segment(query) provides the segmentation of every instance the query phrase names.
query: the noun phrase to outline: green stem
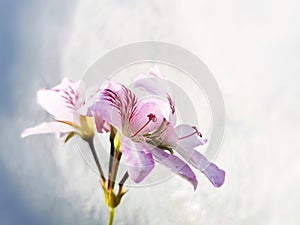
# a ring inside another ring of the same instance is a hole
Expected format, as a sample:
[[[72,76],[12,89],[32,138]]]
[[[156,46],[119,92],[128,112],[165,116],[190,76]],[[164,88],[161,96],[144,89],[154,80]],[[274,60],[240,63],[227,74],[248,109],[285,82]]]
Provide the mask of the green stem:
[[[106,224],[111,225],[113,224],[114,214],[114,208],[110,207],[109,208],[109,216],[108,223]]]
[[[93,139],[91,139],[87,141],[91,150],[92,154],[98,169],[100,176],[102,180],[102,182],[106,183],[105,182],[105,178],[101,165],[96,152],[93,142]]]

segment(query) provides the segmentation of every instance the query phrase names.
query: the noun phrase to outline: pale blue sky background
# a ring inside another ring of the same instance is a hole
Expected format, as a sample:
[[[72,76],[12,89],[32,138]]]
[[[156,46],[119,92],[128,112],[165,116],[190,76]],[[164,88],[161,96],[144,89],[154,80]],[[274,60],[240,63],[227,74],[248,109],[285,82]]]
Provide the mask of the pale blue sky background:
[[[214,189],[203,177],[199,175],[199,188],[195,193],[179,179],[174,178],[163,184],[149,188],[131,190],[116,213],[116,224],[204,224],[208,225],[299,224],[300,190],[299,156],[300,108],[299,102],[300,64],[300,23],[299,4],[297,0],[279,1],[270,0],[254,1],[165,1],[155,0],[150,3],[139,1],[127,1],[83,0],[79,2],[71,1],[15,1],[1,0],[0,5],[0,99],[1,103],[0,114],[1,133],[0,138],[0,225],[31,224],[67,225],[80,224],[106,224],[107,214],[95,175],[83,163],[78,153],[71,145],[62,147],[52,135],[20,139],[20,133],[24,128],[50,118],[36,103],[35,95],[38,88],[55,86],[65,75],[77,79],[81,78],[92,63],[112,48],[123,44],[141,40],[159,40],[174,43],[193,51],[207,64],[218,82],[223,93],[226,107],[227,125],[222,150],[217,160],[218,165],[227,171],[226,181],[222,189]]]
[[[70,10],[74,1],[65,1],[61,3],[53,1],[50,3],[42,1],[12,1],[2,0],[0,3],[0,56],[1,80],[0,84],[1,104],[0,112],[1,128],[0,180],[1,184],[0,193],[0,225],[25,224],[67,224],[64,208],[70,208],[67,203],[60,200],[51,190],[54,180],[43,176],[44,172],[35,167],[30,155],[31,153],[25,153],[29,159],[24,156],[24,149],[26,152],[26,146],[20,138],[20,133],[24,127],[19,126],[24,120],[24,114],[28,113],[25,100],[27,95],[34,97],[35,88],[30,85],[36,86],[36,82],[40,85],[45,85],[52,80],[55,82],[56,75],[47,80],[42,76],[45,65],[51,67],[51,71],[57,71],[57,54],[56,50],[46,51],[53,46],[57,47],[57,34],[62,29],[69,15]],[[42,204],[44,208],[39,213],[32,209],[34,204]],[[47,27],[51,32],[44,32],[42,27]],[[50,164],[47,171],[52,171],[54,167]],[[45,59],[48,63],[43,63]],[[31,193],[30,197],[27,193]]]

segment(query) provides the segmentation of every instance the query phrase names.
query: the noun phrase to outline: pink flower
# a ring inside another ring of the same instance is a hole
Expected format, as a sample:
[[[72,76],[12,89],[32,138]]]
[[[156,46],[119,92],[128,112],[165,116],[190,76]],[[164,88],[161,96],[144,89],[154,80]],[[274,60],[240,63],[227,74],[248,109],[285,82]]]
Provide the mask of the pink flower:
[[[117,150],[121,151],[128,170],[129,177],[135,182],[140,182],[151,172],[155,165],[154,160],[169,168],[193,184],[195,189],[197,185],[197,180],[195,175],[188,165],[179,158],[174,155],[170,154],[159,148],[157,148],[158,143],[152,142],[157,140],[153,138],[156,134],[159,143],[163,139],[171,140],[173,135],[177,135],[174,133],[169,135],[165,130],[166,121],[161,112],[159,105],[153,102],[143,102],[136,97],[131,91],[124,86],[116,82],[108,81],[100,94],[98,101],[96,102],[94,110],[97,115],[117,129],[117,134],[115,138],[115,145]]]
[[[36,126],[31,128],[27,128],[21,135],[23,137],[36,134],[53,133],[57,133],[61,136],[68,135],[66,138],[66,141],[74,135],[76,134],[80,135],[84,139],[88,139],[93,137],[94,133],[94,126],[93,121],[91,117],[91,111],[88,112],[89,116],[83,115],[78,112],[85,104],[86,100],[85,95],[85,87],[82,81],[74,82],[68,79],[69,78],[64,78],[60,84],[52,88],[45,88],[38,91],[37,96],[37,100],[40,105],[49,113],[53,115],[55,121],[51,122],[44,122]],[[103,128],[103,122],[99,117],[97,121],[99,129]]]
[[[188,125],[183,124],[175,126],[176,122],[175,107],[175,102],[172,98],[171,92],[168,83],[167,79],[160,73],[158,67],[152,67],[148,75],[144,75],[142,74],[138,76],[134,83],[135,87],[139,88],[151,94],[161,96],[166,98],[169,104],[169,117],[170,122],[165,121],[165,130],[156,137],[166,136],[167,138],[157,140],[155,141],[160,143],[163,148],[172,149],[176,150],[186,161],[194,167],[202,172],[210,181],[215,187],[220,187],[224,183],[225,175],[225,171],[220,169],[213,163],[208,161],[205,156],[204,156],[195,149],[197,146],[204,145],[207,141],[207,139],[202,138],[202,134],[198,131],[196,127]],[[153,136],[148,138],[155,138],[155,136],[151,135]]]

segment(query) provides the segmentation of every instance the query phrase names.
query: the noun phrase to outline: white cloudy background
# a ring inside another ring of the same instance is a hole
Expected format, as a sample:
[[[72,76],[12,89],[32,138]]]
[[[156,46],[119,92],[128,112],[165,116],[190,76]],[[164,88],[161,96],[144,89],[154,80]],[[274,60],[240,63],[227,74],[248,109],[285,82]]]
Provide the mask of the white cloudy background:
[[[296,0],[278,1],[271,0],[253,1],[140,1],[134,0],[120,1],[84,0],[76,2],[71,0],[46,2],[35,0],[25,1],[0,1],[0,36],[1,78],[0,87],[1,98],[0,121],[1,125],[0,172],[0,225],[31,224],[63,225],[76,224],[106,224],[107,215],[97,178],[83,162],[76,149],[60,145],[52,135],[20,139],[20,133],[24,128],[50,118],[36,103],[35,95],[38,88],[55,86],[65,75],[75,79],[81,77],[98,58],[113,48],[123,44],[143,40],[159,40],[177,44],[194,52],[206,63],[214,75],[222,91],[226,106],[227,126],[221,153],[215,162],[228,173],[223,188],[215,189],[203,177],[199,175],[199,188],[195,193],[179,179],[174,178],[158,186],[130,190],[121,205],[117,208],[115,224],[204,224],[208,225],[287,224],[292,225],[300,223],[299,209],[300,205],[299,137],[300,131],[300,76],[300,25],[299,4]]]

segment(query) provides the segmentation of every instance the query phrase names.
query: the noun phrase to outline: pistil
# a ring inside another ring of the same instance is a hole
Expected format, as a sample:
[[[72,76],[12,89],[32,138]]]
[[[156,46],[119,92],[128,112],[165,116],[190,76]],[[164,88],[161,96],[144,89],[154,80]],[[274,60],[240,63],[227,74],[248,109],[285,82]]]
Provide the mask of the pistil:
[[[181,140],[189,137],[195,134],[202,138],[202,135],[195,126],[191,127],[195,130],[194,132],[185,136],[179,138],[179,140]]]
[[[151,113],[147,115],[148,119],[148,121],[139,129],[131,136],[133,137],[137,135],[139,133],[152,121],[152,122],[156,122],[157,120],[156,116],[153,114]]]

